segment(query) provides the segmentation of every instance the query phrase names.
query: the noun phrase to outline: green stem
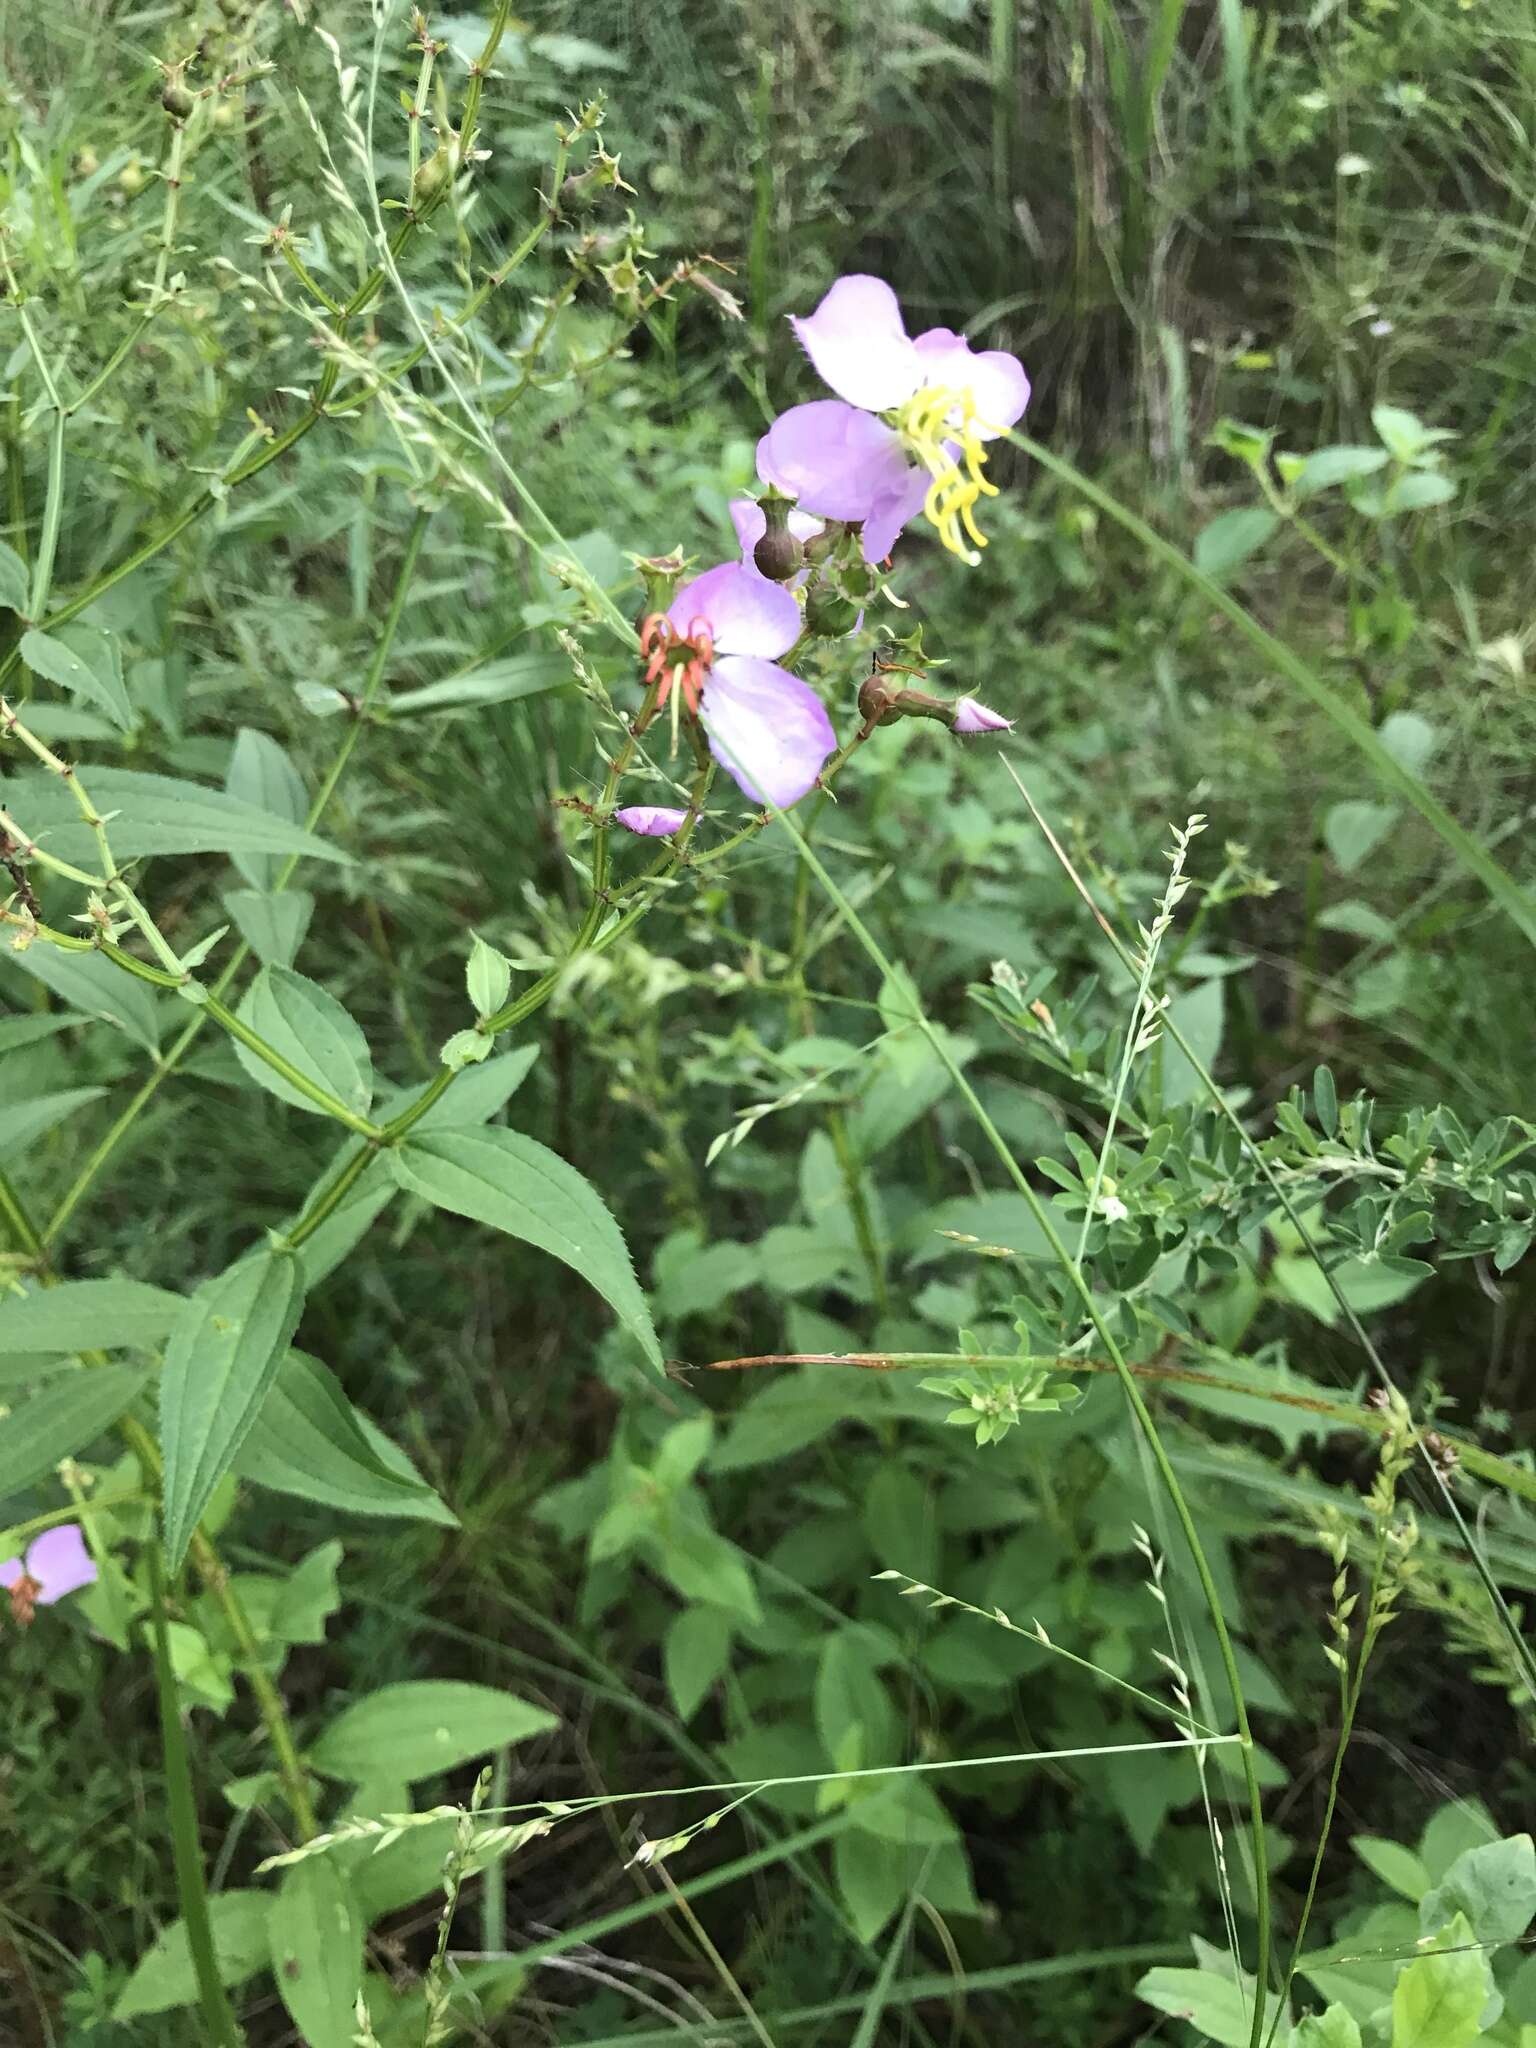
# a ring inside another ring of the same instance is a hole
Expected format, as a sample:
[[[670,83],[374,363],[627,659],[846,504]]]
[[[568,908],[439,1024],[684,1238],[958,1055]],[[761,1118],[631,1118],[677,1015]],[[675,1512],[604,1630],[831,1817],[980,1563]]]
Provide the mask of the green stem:
[[[67,414],[56,402],[50,429],[47,485],[43,517],[37,547],[29,602],[31,619],[40,620],[45,612],[51,585],[63,508],[64,451]]]
[[[1251,1729],[1236,1658],[1217,1589],[1184,1492],[1135,1378],[1101,1312],[1092,1289],[1057,1232],[1049,1212],[1021,1169],[949,1046],[914,996],[912,1018],[947,1072],[1028,1208],[1113,1365],[1127,1402],[1153,1458],[1174,1515],[1179,1523],[1212,1621],[1240,1740],[1239,1750],[1250,1812],[1257,1950],[1251,2048],[1261,2048],[1268,1987],[1271,1937],[1267,1847]],[[788,814],[779,811],[780,821],[885,982],[893,980],[895,968]]]
[[[165,1581],[157,1543],[145,1546],[151,1580],[153,1641],[173,1852],[178,1892],[208,2040],[219,2048],[241,2048],[242,2037],[220,1977],[213,1939],[188,1753],[169,1650]]]

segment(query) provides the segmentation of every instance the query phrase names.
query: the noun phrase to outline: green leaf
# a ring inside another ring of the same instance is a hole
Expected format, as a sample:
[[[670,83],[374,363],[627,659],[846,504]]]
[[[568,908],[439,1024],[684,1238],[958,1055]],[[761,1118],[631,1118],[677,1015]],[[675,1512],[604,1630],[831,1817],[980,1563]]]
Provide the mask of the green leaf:
[[[1437,443],[1453,437],[1446,430],[1428,428],[1410,411],[1384,403],[1379,403],[1372,408],[1372,422],[1385,448],[1395,460],[1407,463],[1418,459]]]
[[[74,1020],[68,1016],[49,1011],[20,1016],[7,1016],[0,1019],[0,1054],[37,1042],[68,1028]]]
[[[9,1162],[20,1154],[33,1139],[45,1133],[78,1109],[99,1098],[105,1091],[98,1087],[88,1087],[33,1098],[7,1107],[0,1107],[0,1159]]]
[[[179,1919],[164,1928],[153,1946],[141,1959],[113,2008],[113,2020],[120,2022],[196,2003],[198,1990],[184,1921]],[[215,1956],[221,1981],[227,1986],[238,1986],[266,1964],[269,1953],[267,1925],[269,1894],[256,1890],[231,1890],[209,1898],[208,1909]]]
[[[20,556],[7,544],[0,542],[0,608],[4,608],[25,616],[30,601],[30,586],[27,566]]]
[[[663,1644],[663,1671],[678,1717],[687,1724],[728,1666],[733,1627],[729,1615],[718,1606],[700,1605],[684,1609],[670,1622]]]
[[[1363,1863],[1388,1886],[1416,1904],[1430,1886],[1430,1876],[1421,1859],[1414,1851],[1392,1840],[1363,1835],[1352,1838],[1350,1846]]]
[[[1345,874],[1353,873],[1391,830],[1401,815],[1398,806],[1363,800],[1349,800],[1332,806],[1324,821],[1323,836],[1337,866]]]
[[[1213,1069],[1220,1051],[1225,1023],[1225,981],[1213,977],[1173,997],[1168,1013],[1207,1070]],[[1162,1063],[1162,1102],[1165,1109],[1197,1099],[1204,1092],[1194,1068],[1170,1035],[1161,1040]]]
[[[274,1385],[234,1462],[234,1471],[256,1484],[348,1512],[424,1520],[455,1527],[458,1520],[415,1472],[407,1457],[354,1408],[334,1376],[321,1363],[298,1351],[290,1351],[280,1366]]]
[[[162,854],[207,853],[301,854],[334,863],[348,862],[348,855],[286,819],[243,802],[221,790],[200,783],[132,770],[92,767],[89,784],[91,797],[109,823],[112,850],[120,861]],[[69,794],[52,775],[30,774],[16,779],[16,809],[38,839],[46,828],[48,850],[90,869],[98,858],[94,839]]]
[[[1393,1994],[1391,2048],[1464,2048],[1479,2036],[1481,2015],[1488,1998],[1489,1974],[1483,1955],[1473,1947],[1474,1933],[1465,1917],[1459,1914],[1436,1935],[1436,1947],[1446,1952],[1425,1954],[1407,1965],[1398,1976]]]
[[[159,1004],[152,988],[98,953],[77,954],[62,951],[38,941],[21,953],[0,946],[0,957],[39,980],[75,1012],[114,1025],[153,1055],[159,1051]]]
[[[1212,521],[1196,536],[1193,552],[1194,563],[1203,573],[1219,580],[1232,572],[1268,541],[1280,524],[1278,515],[1265,506],[1248,506],[1225,512]]]
[[[358,1783],[386,1772],[409,1781],[431,1776],[490,1751],[554,1729],[559,1725],[557,1717],[509,1693],[481,1685],[444,1681],[409,1681],[384,1687],[348,1708],[323,1732],[308,1759],[321,1774]]]
[[[1384,494],[1384,510],[1390,515],[1430,508],[1450,502],[1458,495],[1458,486],[1454,479],[1438,471],[1419,470],[1395,479]]]
[[[236,737],[225,779],[226,794],[241,803],[293,827],[302,827],[309,801],[302,780],[283,748],[268,734],[243,726]],[[232,851],[233,863],[254,891],[272,891],[282,864],[280,855],[241,847]]]
[[[428,1109],[414,1128],[414,1134],[434,1129],[466,1127],[488,1122],[506,1103],[525,1078],[538,1056],[538,1046],[529,1044],[491,1058],[456,1080],[450,1094]],[[419,1086],[396,1089],[379,1103],[378,1120],[387,1124],[397,1116],[420,1094]]]
[[[366,1115],[373,1099],[373,1071],[368,1045],[359,1027],[344,1008],[320,985],[286,967],[267,967],[258,975],[238,1007],[237,1016],[291,1065],[358,1115]],[[315,1114],[326,1114],[317,1105],[237,1040],[235,1054],[248,1074],[282,1101]]]
[[[510,988],[512,965],[506,956],[475,933],[466,969],[466,987],[472,1007],[478,1017],[491,1016],[505,1005]]]
[[[204,1285],[186,1304],[167,1345],[160,1391],[161,1443],[165,1461],[163,1488],[166,1555],[173,1570],[180,1565],[200,1515],[254,1423],[286,1353],[303,1308],[304,1269],[293,1253],[274,1251],[247,1258]]]
[[[34,629],[24,633],[20,645],[21,658],[35,673],[102,709],[121,731],[130,731],[136,720],[124,684],[120,650],[114,637],[98,629],[75,622],[50,635]]]
[[[906,1900],[927,1859],[923,1848],[887,1840],[850,1828],[836,1838],[833,1845],[833,1867],[839,1893],[860,1940],[873,1941]]]
[[[1337,1130],[1338,1120],[1337,1090],[1331,1070],[1325,1065],[1319,1065],[1314,1072],[1313,1092],[1314,1104],[1321,1128],[1327,1136],[1332,1137]]]
[[[255,889],[225,892],[222,903],[246,942],[264,966],[290,967],[307,933],[314,909],[314,897],[304,890],[290,889],[271,895]]]
[[[362,1983],[364,1931],[361,1916],[342,1875],[330,1859],[317,1857],[290,1867],[271,1906],[268,1922],[271,1964],[280,1995],[307,2048],[351,2048],[356,2036],[355,2004]]]
[[[1321,2016],[1307,2016],[1290,2033],[1288,2048],[1361,2048],[1361,2036],[1358,2024],[1343,2005],[1333,2004]]]
[[[0,1297],[0,1356],[32,1352],[69,1353],[92,1349],[145,1348],[158,1344],[169,1332],[185,1305],[185,1297],[130,1279],[69,1281],[22,1296]]]
[[[1247,2048],[1251,2033],[1251,2013],[1247,1999],[1234,1979],[1209,1970],[1160,1966],[1149,1971],[1136,1985],[1137,1995],[1163,2013],[1188,2021],[1210,2040],[1223,2044],[1225,2048]]]
[[[364,1169],[342,1200],[300,1247],[298,1254],[306,1276],[306,1287],[311,1290],[349,1255],[399,1191],[381,1158],[376,1156]]]
[[[1426,1934],[1459,1912],[1465,1915],[1478,1942],[1497,1945],[1515,1941],[1525,1933],[1536,1910],[1536,1846],[1528,1832],[1469,1849],[1457,1858],[1438,1885],[1421,1899],[1420,1924]]]
[[[572,684],[575,679],[569,662],[563,655],[532,653],[500,659],[464,674],[396,694],[388,702],[392,716],[509,701]]]
[[[1359,446],[1335,446],[1316,451],[1305,459],[1292,484],[1293,495],[1299,500],[1305,500],[1324,490],[1375,474],[1387,465],[1389,458],[1384,449]]]
[[[5,1415],[0,1431],[0,1497],[16,1492],[44,1477],[64,1458],[77,1455],[125,1412],[151,1378],[148,1372],[118,1365],[76,1370],[51,1379],[40,1391]]]
[[[487,1224],[551,1253],[576,1271],[607,1300],[659,1370],[662,1358],[645,1297],[637,1283],[622,1232],[592,1185],[556,1153],[524,1135],[504,1130],[452,1128],[425,1134],[418,1129],[390,1155],[392,1167],[403,1186],[441,1208]]]

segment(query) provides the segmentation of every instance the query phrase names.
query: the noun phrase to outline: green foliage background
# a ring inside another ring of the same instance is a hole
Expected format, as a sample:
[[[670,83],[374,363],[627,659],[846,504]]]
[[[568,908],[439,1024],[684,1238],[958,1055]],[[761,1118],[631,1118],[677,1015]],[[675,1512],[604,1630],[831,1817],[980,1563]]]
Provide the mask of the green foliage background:
[[[946,558],[925,533],[902,544],[898,590],[809,669],[839,719],[851,718],[876,631],[922,624],[933,688],[975,694],[1016,722],[999,748],[913,720],[855,754],[814,822],[826,888],[782,824],[679,872],[636,924],[559,975],[547,1005],[471,1074],[486,1122],[551,1149],[601,1195],[640,1278],[435,1207],[409,1171],[313,1241],[298,1342],[320,1371],[280,1396],[350,1404],[388,1437],[355,1450],[375,1512],[270,1485],[260,1436],[205,1507],[254,1637],[243,1641],[206,1575],[172,1585],[165,1644],[196,1804],[215,1945],[252,2044],[344,2039],[362,1930],[382,2048],[424,2040],[1123,2041],[1247,2037],[1199,2003],[1224,1966],[1224,1911],[1253,1959],[1235,1751],[974,1761],[1148,1742],[1176,1732],[1114,1680],[1229,1724],[1219,1646],[1155,1472],[1096,1346],[1057,1409],[1043,1374],[713,1363],[771,1353],[1054,1357],[1080,1334],[1034,1218],[987,1148],[954,1070],[1073,1244],[1090,1194],[1119,1193],[1125,1217],[1098,1208],[1087,1267],[1186,1489],[1238,1656],[1264,1794],[1282,1959],[1306,1890],[1340,1720],[1327,1657],[1343,1569],[1371,1585],[1379,1417],[1365,1357],[1303,1240],[1166,1034],[1138,1063],[1101,1160],[1133,989],[1064,869],[1063,854],[1122,937],[1151,922],[1172,827],[1206,818],[1154,982],[1324,1250],[1418,1422],[1468,1439],[1455,1485],[1502,1620],[1442,1499],[1415,1465],[1416,1567],[1373,1654],[1292,2012],[1338,2004],[1365,2040],[1448,2048],[1481,2035],[1530,2048],[1536,1978],[1459,1863],[1529,1818],[1531,952],[1421,813],[1211,603],[1209,593],[1052,471],[1001,449],[978,567]],[[1524,1],[1152,6],[1123,0],[530,6],[485,80],[480,147],[402,261],[328,357],[326,298],[346,302],[370,261],[369,179],[410,194],[405,121],[419,60],[404,9],[221,0],[218,8],[1,5],[3,537],[23,580],[0,617],[0,654],[20,648],[49,503],[58,506],[56,604],[129,563],[84,618],[90,689],[30,661],[6,685],[29,728],[78,762],[122,846],[163,833],[170,797],[111,782],[115,770],[227,789],[293,828],[351,748],[319,831],[347,860],[304,857],[297,961],[361,1033],[376,1114],[438,1073],[473,1013],[464,967],[474,933],[511,961],[513,998],[569,953],[585,927],[592,811],[637,666],[598,629],[644,609],[634,559],[680,548],[701,565],[735,552],[727,503],[754,485],[753,443],[773,413],[814,393],[784,321],[839,274],[874,270],[915,325],[1015,350],[1030,367],[1029,429],[1228,588],[1528,890],[1536,36]],[[338,1132],[206,1028],[164,1078],[157,1062],[189,1021],[174,990],[50,949],[0,953],[0,1168],[25,1220],[0,1244],[0,1516],[20,1527],[80,1497],[128,1496],[98,1521],[121,1577],[4,1634],[0,2027],[26,2046],[211,2040],[178,1916],[150,1614],[154,1475],[110,1430],[20,1474],[34,1351],[4,1328],[43,1281],[128,1279],[182,1295],[288,1226],[338,1158]],[[457,1822],[259,1872],[304,1832],[278,1776],[257,1679],[278,1694],[328,1822],[462,1804],[491,1758],[490,1805],[644,1794],[467,1863],[435,1980],[441,1879]],[[281,959],[281,851],[155,852],[129,874],[173,949],[233,926]],[[633,190],[549,188],[556,126],[604,94],[601,137]],[[489,14],[433,16],[444,45],[420,154],[446,133]],[[15,742],[0,744],[0,802],[92,845]],[[772,1787],[660,1866],[635,1851],[720,1809],[677,1787],[830,1778]],[[202,96],[187,122],[185,176],[168,237],[164,63]],[[1454,1924],[1489,1946],[1450,1988],[1405,1959]],[[49,411],[20,311],[67,393],[84,394],[50,487]],[[445,324],[533,228],[535,246],[463,329]],[[46,921],[69,934],[82,894],[32,866]],[[348,1928],[283,1984],[281,1960],[327,1912]],[[308,428],[308,398],[327,359],[343,365],[339,408]],[[690,1908],[669,1905],[715,1869],[760,1860]],[[721,784],[701,846],[749,815]],[[963,1608],[904,1601],[882,1571],[940,1589]],[[643,844],[609,849],[615,889],[642,871]],[[129,1349],[174,1371],[151,1316]],[[353,715],[403,592],[366,718]]]

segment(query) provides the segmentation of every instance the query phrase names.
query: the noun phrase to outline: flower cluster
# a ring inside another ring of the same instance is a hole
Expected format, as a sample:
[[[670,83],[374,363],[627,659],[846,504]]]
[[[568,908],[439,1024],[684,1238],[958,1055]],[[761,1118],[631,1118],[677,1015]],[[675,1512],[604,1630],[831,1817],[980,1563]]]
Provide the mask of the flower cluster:
[[[837,397],[796,405],[778,417],[757,445],[757,469],[767,493],[730,505],[743,559],[706,569],[642,622],[640,638],[651,709],[695,721],[715,759],[753,802],[787,809],[814,787],[837,741],[816,693],[784,663],[807,635],[833,636],[857,630],[900,533],[922,512],[947,549],[973,564],[985,541],[976,521],[977,505],[997,489],[985,474],[986,446],[1021,417],[1031,392],[1027,375],[1011,353],[976,350],[947,327],[908,337],[895,294],[878,278],[854,274],[837,280],[810,316],[790,321],[814,368]],[[912,691],[886,692],[864,729],[908,714],[938,718],[959,735],[999,730],[1011,723],[967,697],[951,703]],[[690,813],[667,806],[629,806],[614,812],[616,823],[642,836],[669,836],[683,828]]]

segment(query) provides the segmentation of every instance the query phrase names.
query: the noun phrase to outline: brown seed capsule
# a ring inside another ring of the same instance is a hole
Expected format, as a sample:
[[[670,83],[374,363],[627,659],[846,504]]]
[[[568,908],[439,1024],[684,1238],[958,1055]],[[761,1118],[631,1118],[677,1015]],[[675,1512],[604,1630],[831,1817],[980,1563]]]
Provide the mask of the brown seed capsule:
[[[800,541],[784,527],[776,531],[771,527],[757,540],[753,555],[754,566],[767,580],[778,583],[788,583],[800,570],[804,562],[804,550]]]

